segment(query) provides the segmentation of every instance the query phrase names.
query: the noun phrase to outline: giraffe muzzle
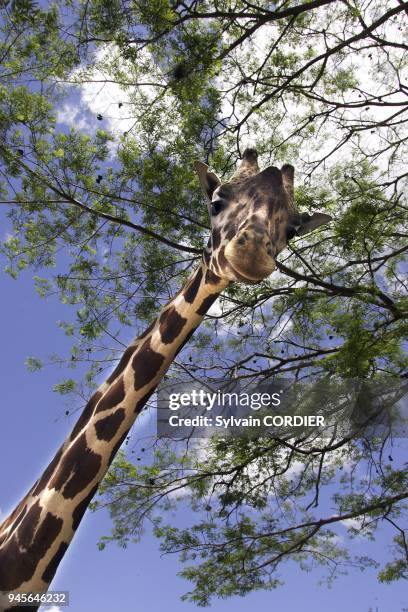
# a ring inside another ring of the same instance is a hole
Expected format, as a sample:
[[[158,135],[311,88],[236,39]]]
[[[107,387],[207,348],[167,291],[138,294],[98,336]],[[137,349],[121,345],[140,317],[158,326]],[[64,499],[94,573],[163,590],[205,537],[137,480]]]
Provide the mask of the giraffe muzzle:
[[[233,271],[237,273],[237,280],[250,283],[256,283],[268,277],[276,268],[272,245],[269,236],[265,233],[260,235],[259,232],[243,229],[228,244],[225,249],[225,256]]]

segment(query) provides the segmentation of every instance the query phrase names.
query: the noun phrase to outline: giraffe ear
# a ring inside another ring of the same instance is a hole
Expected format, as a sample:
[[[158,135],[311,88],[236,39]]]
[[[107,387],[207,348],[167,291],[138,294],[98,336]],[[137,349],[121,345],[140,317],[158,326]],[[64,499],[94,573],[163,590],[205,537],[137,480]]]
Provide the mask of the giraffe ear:
[[[204,163],[199,161],[195,161],[195,166],[199,179],[203,192],[207,199],[211,202],[213,193],[217,187],[221,185],[221,181],[219,179],[216,175],[208,170],[208,166]]]
[[[297,214],[292,217],[291,221],[288,225],[287,232],[287,238],[288,240],[296,236],[302,236],[311,232],[323,225],[327,224],[332,220],[331,216],[324,213],[314,213],[312,216],[307,213],[303,213],[301,214]]]

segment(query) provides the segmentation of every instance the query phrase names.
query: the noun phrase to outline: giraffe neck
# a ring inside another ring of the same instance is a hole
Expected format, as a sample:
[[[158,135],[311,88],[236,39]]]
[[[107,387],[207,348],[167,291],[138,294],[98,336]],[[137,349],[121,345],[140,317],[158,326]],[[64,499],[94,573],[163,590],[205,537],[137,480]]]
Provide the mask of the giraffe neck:
[[[203,261],[174,299],[167,304],[149,328],[126,349],[116,369],[92,396],[70,434],[44,472],[17,507],[0,527],[0,591],[33,592],[46,591],[81,520],[108,468],[138,415],[177,354],[188,340],[211,305],[228,283],[211,272]]]

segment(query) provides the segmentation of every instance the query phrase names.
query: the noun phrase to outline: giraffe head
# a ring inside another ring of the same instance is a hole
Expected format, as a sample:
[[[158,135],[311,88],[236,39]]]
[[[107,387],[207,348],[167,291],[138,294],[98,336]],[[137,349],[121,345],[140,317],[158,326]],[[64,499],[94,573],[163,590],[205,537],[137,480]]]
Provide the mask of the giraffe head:
[[[208,202],[208,208],[211,221],[211,238],[204,254],[208,267],[221,278],[255,284],[270,275],[276,267],[276,257],[286,246],[289,240],[296,235],[301,236],[312,231],[331,220],[329,215],[321,213],[301,214],[296,211],[294,204],[294,167],[286,164],[280,169],[272,166],[260,171],[257,160],[258,156],[256,149],[245,149],[241,164],[228,182],[222,183],[214,173],[210,172],[207,165],[201,162],[196,162],[196,167],[201,185]]]

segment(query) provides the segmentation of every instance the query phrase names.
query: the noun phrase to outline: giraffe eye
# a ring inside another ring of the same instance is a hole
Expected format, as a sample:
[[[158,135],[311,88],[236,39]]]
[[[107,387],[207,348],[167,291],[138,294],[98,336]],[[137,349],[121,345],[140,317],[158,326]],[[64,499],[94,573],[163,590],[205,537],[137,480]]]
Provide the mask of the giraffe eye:
[[[212,202],[211,203],[211,215],[214,216],[215,216],[221,212],[225,206],[225,204],[223,200],[219,199]]]

